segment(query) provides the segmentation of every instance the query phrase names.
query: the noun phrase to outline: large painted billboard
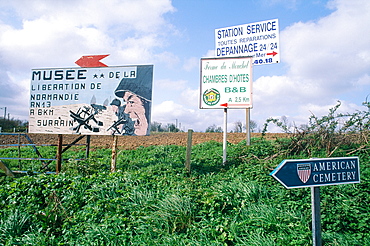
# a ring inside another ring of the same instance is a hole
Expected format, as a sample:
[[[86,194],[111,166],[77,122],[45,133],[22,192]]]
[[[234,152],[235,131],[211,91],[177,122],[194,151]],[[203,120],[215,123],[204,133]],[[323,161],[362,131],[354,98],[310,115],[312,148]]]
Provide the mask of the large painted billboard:
[[[32,75],[30,92],[29,133],[66,134],[103,135],[150,135],[150,122],[152,95],[153,65],[137,65],[135,66],[101,67],[93,68],[67,68],[45,69],[32,69]]]

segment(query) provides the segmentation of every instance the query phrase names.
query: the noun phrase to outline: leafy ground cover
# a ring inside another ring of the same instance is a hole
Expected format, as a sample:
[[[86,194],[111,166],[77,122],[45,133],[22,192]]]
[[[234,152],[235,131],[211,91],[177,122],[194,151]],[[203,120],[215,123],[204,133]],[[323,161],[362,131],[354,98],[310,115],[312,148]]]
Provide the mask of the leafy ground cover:
[[[117,172],[109,173],[111,149],[97,148],[92,151],[89,159],[81,161],[65,161],[60,175],[51,175],[27,173],[12,179],[0,173],[0,245],[265,245],[312,245],[310,188],[304,188],[287,190],[268,174],[284,159],[319,157],[336,156],[359,156],[361,168],[361,183],[321,187],[321,193],[323,244],[328,245],[370,245],[370,196],[369,192],[370,184],[369,145],[365,142],[343,141],[329,149],[318,146],[313,136],[308,140],[297,135],[291,138],[272,140],[253,138],[251,146],[246,146],[245,141],[228,145],[228,163],[222,166],[222,143],[211,141],[195,145],[192,150],[192,173],[185,171],[185,147],[174,145],[142,147],[131,150],[120,149],[117,162]],[[77,148],[71,152],[71,159],[83,158],[84,149]],[[39,164],[31,161],[23,164],[23,169],[35,171]],[[0,156],[16,155],[16,149],[0,149]],[[50,147],[45,147],[41,150],[46,153],[55,151]],[[10,166],[16,168],[18,163],[13,161]]]

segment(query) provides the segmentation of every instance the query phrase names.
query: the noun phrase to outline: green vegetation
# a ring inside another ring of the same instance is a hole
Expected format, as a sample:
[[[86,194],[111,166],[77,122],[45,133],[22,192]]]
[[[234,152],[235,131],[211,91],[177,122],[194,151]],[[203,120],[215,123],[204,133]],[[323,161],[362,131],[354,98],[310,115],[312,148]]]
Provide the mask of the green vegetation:
[[[0,118],[0,132],[26,132],[27,130],[27,128],[28,122],[26,122],[19,120],[13,119]]]
[[[222,128],[219,126],[217,126],[214,124],[208,127],[207,128],[205,132],[223,132]]]
[[[161,132],[178,132],[182,131],[178,128],[177,127],[177,122],[176,125],[172,123],[167,123],[167,124],[163,126],[162,123],[160,123],[153,121],[155,122],[151,122],[150,127],[150,129],[152,133]]]
[[[64,161],[61,175],[29,174],[11,178],[0,173],[0,245],[7,245],[249,245],[312,245],[311,222],[311,201],[310,188],[286,189],[268,174],[284,159],[320,157],[359,156],[361,169],[361,183],[321,187],[321,201],[323,245],[370,245],[370,191],[370,147],[365,129],[342,133],[338,127],[331,131],[333,125],[326,123],[336,118],[316,118],[325,129],[297,131],[290,138],[271,140],[252,138],[252,146],[246,146],[245,141],[228,145],[228,164],[222,165],[222,144],[214,141],[192,146],[192,173],[187,173],[184,167],[185,159],[185,146],[155,146],[119,151],[116,173],[109,173],[111,149],[94,149],[87,161]],[[24,170],[37,170],[41,163],[31,161],[22,163]],[[83,158],[83,149],[75,148],[71,153],[70,159]],[[14,156],[17,149],[0,149],[0,156]],[[50,147],[45,147],[41,150],[46,153],[55,151]],[[6,162],[13,168],[18,168],[18,162]],[[313,128],[316,122],[307,126]],[[328,138],[324,133],[333,134]]]

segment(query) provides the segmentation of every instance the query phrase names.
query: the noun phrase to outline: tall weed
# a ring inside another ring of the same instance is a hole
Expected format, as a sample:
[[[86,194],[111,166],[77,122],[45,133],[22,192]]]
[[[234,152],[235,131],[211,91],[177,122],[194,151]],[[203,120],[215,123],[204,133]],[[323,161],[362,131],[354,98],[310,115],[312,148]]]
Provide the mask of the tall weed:
[[[1,218],[0,223],[0,240],[1,244],[6,245],[8,241],[9,242],[16,242],[18,237],[22,236],[29,228],[31,223],[31,216],[26,212],[16,209],[17,210],[10,211]]]
[[[176,194],[174,194],[164,198],[163,200],[160,200],[158,204],[153,207],[155,211],[151,216],[151,220],[154,221],[157,226],[161,227],[163,226],[168,233],[181,232],[185,232],[190,225],[193,221],[195,216],[195,211],[194,204],[189,198],[180,196]]]

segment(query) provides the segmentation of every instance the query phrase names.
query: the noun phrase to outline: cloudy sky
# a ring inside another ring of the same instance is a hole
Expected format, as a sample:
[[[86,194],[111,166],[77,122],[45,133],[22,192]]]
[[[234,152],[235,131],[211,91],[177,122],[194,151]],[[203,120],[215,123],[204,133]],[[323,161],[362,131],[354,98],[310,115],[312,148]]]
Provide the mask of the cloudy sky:
[[[214,56],[215,44],[215,29],[279,18],[281,63],[253,67],[253,107],[250,117],[261,127],[267,118],[285,116],[289,121],[298,125],[306,123],[311,114],[324,115],[339,99],[342,103],[341,110],[347,112],[363,109],[361,105],[370,93],[370,0],[236,0],[230,1],[214,0],[42,0],[0,0],[0,116],[4,115],[4,106],[12,119],[28,120],[31,70],[37,68],[57,68],[76,67],[75,61],[83,55],[110,55],[101,61],[109,66],[154,64],[152,120],[164,124],[177,122],[182,130],[204,131],[209,125],[223,126],[223,109],[199,109],[200,58]],[[231,109],[228,113],[228,129],[232,129],[235,121],[245,121],[245,110]]]

